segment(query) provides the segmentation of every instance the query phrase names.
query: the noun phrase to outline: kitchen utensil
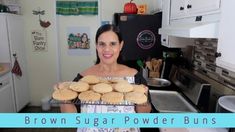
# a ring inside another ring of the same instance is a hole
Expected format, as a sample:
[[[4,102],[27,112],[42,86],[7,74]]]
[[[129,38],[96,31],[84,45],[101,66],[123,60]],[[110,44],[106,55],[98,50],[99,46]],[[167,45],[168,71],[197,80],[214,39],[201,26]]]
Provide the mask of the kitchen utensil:
[[[144,69],[144,64],[141,60],[137,60],[137,63],[139,67]]]
[[[150,61],[149,61],[144,62],[146,63],[147,68],[151,71],[152,71],[152,66]]]
[[[223,96],[219,98],[217,103],[216,110],[217,112],[226,113],[235,113],[235,95],[226,95],[224,96]]]

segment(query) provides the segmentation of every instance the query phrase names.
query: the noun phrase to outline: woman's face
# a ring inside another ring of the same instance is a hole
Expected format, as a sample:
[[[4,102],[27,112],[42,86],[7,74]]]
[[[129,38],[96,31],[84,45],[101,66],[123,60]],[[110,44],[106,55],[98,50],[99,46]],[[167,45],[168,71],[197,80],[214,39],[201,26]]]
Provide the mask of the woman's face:
[[[102,33],[98,38],[97,45],[96,43],[96,48],[98,53],[99,59],[100,57],[100,62],[106,64],[112,64],[117,62],[117,59],[119,55],[123,45],[123,42],[119,42],[118,37],[113,31],[109,31]]]

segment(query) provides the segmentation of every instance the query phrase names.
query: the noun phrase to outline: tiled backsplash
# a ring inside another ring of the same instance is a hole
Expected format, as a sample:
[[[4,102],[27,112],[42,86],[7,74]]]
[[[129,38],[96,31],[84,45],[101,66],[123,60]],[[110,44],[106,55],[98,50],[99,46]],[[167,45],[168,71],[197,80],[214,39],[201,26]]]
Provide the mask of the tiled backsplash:
[[[226,69],[219,67],[216,64],[216,59],[217,43],[217,39],[195,39],[195,41],[193,51],[193,63],[194,69],[199,71],[205,74],[211,78],[230,87],[235,88],[235,73]]]

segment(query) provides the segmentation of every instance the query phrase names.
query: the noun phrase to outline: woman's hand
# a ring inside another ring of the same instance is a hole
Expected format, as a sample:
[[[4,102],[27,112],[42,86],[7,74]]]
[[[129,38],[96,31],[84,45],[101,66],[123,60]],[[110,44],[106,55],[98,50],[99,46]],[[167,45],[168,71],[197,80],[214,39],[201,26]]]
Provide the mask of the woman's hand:
[[[77,109],[75,105],[71,104],[65,104],[67,103],[63,104],[60,104],[60,109],[61,113],[77,113]]]
[[[137,113],[150,113],[152,109],[151,105],[148,101],[147,103],[139,105],[136,105],[135,109]],[[145,89],[145,94],[147,97],[148,99],[148,87],[144,85],[143,86]]]
[[[140,105],[136,105],[135,109],[137,113],[150,113],[152,108],[150,103],[145,103],[147,104]]]

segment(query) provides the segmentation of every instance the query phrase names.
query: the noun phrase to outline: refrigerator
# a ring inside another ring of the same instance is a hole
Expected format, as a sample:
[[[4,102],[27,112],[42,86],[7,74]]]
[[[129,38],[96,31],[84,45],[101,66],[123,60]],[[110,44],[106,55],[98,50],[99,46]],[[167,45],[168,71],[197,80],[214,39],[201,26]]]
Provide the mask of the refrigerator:
[[[8,79],[12,79],[9,82],[11,83],[13,89],[11,94],[14,98],[14,102],[15,110],[13,111],[17,112],[21,110],[24,106],[28,104],[30,100],[29,93],[28,81],[26,57],[25,51],[24,34],[24,29],[23,20],[22,16],[13,14],[5,13],[0,13],[0,63],[8,63],[10,68],[10,69],[15,68],[20,71],[22,75],[20,76],[19,74],[13,73],[10,70]],[[16,66],[16,59],[18,63],[17,67],[13,67]],[[9,101],[5,99],[6,103]]]
[[[149,58],[162,58],[162,52],[163,48],[161,45],[161,37],[158,33],[158,30],[161,26],[162,18],[162,14],[160,11],[159,13],[153,14],[145,14],[147,15],[139,14],[135,14],[115,13],[114,16],[114,24],[119,27],[120,30],[124,41],[124,46],[121,52],[122,57],[124,61],[134,61],[139,59],[144,60],[145,60]]]

